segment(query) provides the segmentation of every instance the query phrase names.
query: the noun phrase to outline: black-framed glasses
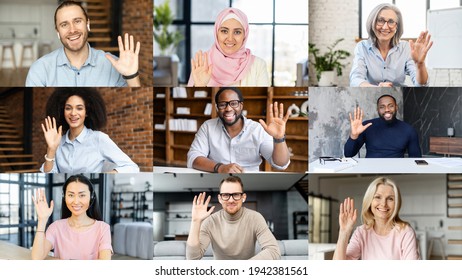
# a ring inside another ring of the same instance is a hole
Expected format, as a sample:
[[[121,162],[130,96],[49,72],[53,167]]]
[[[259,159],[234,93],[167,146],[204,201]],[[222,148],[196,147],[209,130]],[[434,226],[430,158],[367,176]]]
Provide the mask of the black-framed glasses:
[[[392,19],[386,20],[383,18],[378,18],[377,21],[377,25],[379,26],[383,26],[386,22],[390,28],[392,28],[396,26],[397,24],[397,22]]]
[[[326,162],[338,161],[341,162],[348,162],[348,159],[344,158],[339,158],[327,156],[321,156],[323,157],[319,157],[319,163],[322,165],[326,164]],[[357,163],[357,160],[353,158],[351,158],[352,162]]]
[[[241,199],[243,194],[245,193],[221,193],[219,194],[221,198],[225,201],[227,201],[230,199],[231,195],[235,201],[237,201]]]
[[[217,105],[218,109],[222,110],[226,108],[228,105],[232,108],[237,108],[242,101],[238,100],[230,100],[232,101],[228,101],[218,102]]]

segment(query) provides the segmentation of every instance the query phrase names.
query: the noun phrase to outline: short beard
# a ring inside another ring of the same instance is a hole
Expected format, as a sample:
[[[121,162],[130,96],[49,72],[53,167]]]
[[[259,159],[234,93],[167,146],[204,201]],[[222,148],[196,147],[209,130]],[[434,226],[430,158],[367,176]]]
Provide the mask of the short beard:
[[[396,113],[395,113],[391,116],[393,117],[389,120],[387,120],[381,115],[380,114],[380,118],[388,124],[390,124],[394,122],[395,122],[396,118],[397,120],[396,115]]]
[[[240,115],[236,115],[236,117],[233,122],[229,123],[231,122],[226,122],[224,118],[225,117],[219,116],[219,117],[225,126],[231,126],[237,123],[242,117],[242,113],[238,114]]]

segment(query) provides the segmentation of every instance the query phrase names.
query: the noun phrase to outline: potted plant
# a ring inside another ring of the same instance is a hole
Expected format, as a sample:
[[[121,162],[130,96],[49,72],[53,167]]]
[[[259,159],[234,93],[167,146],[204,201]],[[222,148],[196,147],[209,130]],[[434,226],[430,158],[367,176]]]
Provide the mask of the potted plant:
[[[168,29],[173,22],[174,17],[170,8],[169,1],[167,1],[162,4],[154,8],[154,17],[153,21],[154,25],[154,38],[158,45],[159,45],[160,51],[162,55],[168,55],[174,53],[174,50],[183,39],[183,35],[178,31],[169,31]]]
[[[342,75],[342,69],[347,65],[340,62],[350,56],[350,52],[343,50],[335,50],[335,48],[340,42],[345,39],[342,38],[335,41],[332,45],[328,47],[328,51],[322,55],[319,54],[319,49],[314,45],[316,44],[309,43],[309,54],[312,54],[314,60],[310,60],[310,64],[312,64],[315,68],[319,86],[333,86],[335,77]]]

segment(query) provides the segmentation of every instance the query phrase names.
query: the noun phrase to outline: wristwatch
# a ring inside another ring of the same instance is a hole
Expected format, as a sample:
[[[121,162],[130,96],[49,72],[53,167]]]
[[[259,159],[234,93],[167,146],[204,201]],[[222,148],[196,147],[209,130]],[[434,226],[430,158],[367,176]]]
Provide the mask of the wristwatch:
[[[285,134],[283,137],[284,138],[278,139],[273,137],[273,142],[276,143],[281,143],[285,142],[286,138]]]

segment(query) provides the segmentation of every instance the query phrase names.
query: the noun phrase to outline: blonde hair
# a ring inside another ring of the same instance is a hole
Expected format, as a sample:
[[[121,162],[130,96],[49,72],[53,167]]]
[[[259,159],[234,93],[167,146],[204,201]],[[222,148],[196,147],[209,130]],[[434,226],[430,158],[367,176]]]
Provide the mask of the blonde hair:
[[[375,7],[370,13],[366,22],[366,29],[369,35],[370,40],[371,39],[375,46],[377,46],[377,38],[375,34],[375,29],[379,13],[383,10],[391,10],[395,12],[397,16],[397,21],[396,32],[393,37],[391,41],[392,48],[398,44],[403,33],[403,18],[401,13],[399,9],[395,5],[387,3],[383,3]]]
[[[402,204],[401,199],[401,195],[399,189],[395,183],[390,178],[384,177],[378,177],[370,183],[364,195],[361,214],[363,223],[368,229],[373,227],[375,222],[375,218],[372,212],[371,205],[375,194],[379,185],[384,185],[392,187],[395,195],[395,206],[394,210],[387,223],[393,226],[397,226],[402,230],[408,223],[402,220],[399,216],[399,212]]]

